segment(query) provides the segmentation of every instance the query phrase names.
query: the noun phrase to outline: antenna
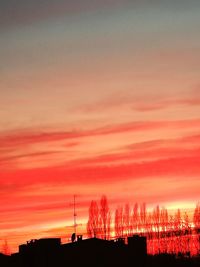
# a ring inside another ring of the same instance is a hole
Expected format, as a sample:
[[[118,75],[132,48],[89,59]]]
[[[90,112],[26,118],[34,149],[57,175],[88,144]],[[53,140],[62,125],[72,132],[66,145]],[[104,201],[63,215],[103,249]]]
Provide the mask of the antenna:
[[[76,219],[77,216],[76,211],[76,195],[74,195],[74,232],[76,237],[76,226],[77,228]]]
[[[74,194],[73,197],[73,203],[68,204],[71,206],[73,205],[73,210],[74,224],[68,227],[73,227],[74,231],[74,232],[71,237],[71,241],[73,242],[76,241],[77,231],[77,227],[83,225],[81,224],[77,224],[77,219],[76,206],[77,202],[76,204],[76,199],[77,195]]]

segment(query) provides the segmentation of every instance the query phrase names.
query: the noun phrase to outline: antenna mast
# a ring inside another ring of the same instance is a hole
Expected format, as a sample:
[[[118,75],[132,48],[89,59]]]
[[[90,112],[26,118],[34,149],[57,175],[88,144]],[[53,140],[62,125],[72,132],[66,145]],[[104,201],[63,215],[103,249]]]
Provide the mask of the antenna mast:
[[[77,216],[76,211],[76,195],[74,195],[74,232],[76,236],[76,226],[77,228],[76,219]]]

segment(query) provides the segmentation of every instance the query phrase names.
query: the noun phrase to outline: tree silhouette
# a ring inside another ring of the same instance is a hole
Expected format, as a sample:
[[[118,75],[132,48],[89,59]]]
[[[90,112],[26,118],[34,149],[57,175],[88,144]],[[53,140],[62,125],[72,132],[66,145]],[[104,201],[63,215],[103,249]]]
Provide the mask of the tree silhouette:
[[[196,250],[197,248],[197,253],[200,253],[200,203],[197,203],[194,213],[193,217],[193,221],[195,229],[196,237],[195,244]]]
[[[140,206],[140,228],[141,232],[144,232],[142,233],[146,232],[146,220],[147,216],[146,211],[146,204],[144,203],[143,202]]]
[[[124,216],[123,207],[119,206],[121,207],[118,207],[115,211],[115,235],[118,237],[123,237],[125,232]]]
[[[138,232],[139,220],[139,214],[138,207],[138,203],[135,203],[133,211],[132,219],[133,231],[133,232],[137,233]]]
[[[109,210],[107,198],[104,194],[101,198],[100,203],[100,218],[101,228],[102,238],[107,239],[111,238],[110,237],[110,233],[111,217],[110,210]]]
[[[127,203],[125,206],[119,206],[115,209],[113,230],[115,233],[115,237],[127,237],[136,234],[146,236],[147,242],[148,253],[152,254],[163,253],[167,253],[176,254],[181,253],[187,255],[197,255],[200,251],[200,203],[197,204],[193,214],[193,217],[188,215],[187,212],[183,212],[179,209],[172,214],[168,214],[168,210],[164,207],[160,208],[158,204],[152,211],[147,211],[145,202],[139,205],[135,203],[132,209]],[[109,209],[107,197],[104,194],[101,198],[99,205],[94,201],[91,202],[89,210],[89,217],[87,226],[88,236],[93,237],[99,237],[105,239],[110,239],[111,223],[111,214]]]
[[[5,240],[3,245],[2,248],[2,253],[5,255],[10,255],[10,249],[8,245],[7,240]]]
[[[111,216],[108,204],[107,198],[104,194],[101,198],[99,207],[96,201],[91,201],[91,203],[89,209],[89,216],[87,224],[87,233],[89,237],[100,237],[104,239],[109,239],[110,237],[111,217]]]
[[[87,230],[89,238],[90,237],[98,237],[100,234],[100,216],[99,209],[98,205],[96,201],[91,201],[91,203],[89,209],[89,217],[87,225]]]
[[[195,228],[199,234],[200,230],[200,203],[197,203],[194,213],[193,220]]]

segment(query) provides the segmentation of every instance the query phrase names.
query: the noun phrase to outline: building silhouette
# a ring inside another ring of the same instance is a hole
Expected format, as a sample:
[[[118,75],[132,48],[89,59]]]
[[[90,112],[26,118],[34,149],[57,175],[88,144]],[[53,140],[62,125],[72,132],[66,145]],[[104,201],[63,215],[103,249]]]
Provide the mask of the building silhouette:
[[[134,235],[127,238],[119,238],[115,240],[107,240],[96,238],[83,239],[81,235],[79,235],[74,242],[63,244],[61,244],[61,238],[44,238],[36,240],[31,240],[26,243],[19,246],[19,252],[15,253],[10,256],[6,256],[0,253],[0,266],[5,267],[66,267],[70,266],[97,267],[127,267],[131,266],[138,267],[153,267],[168,266],[195,267],[200,266],[199,258],[193,259],[178,258],[174,255],[165,254],[153,256],[147,255],[147,244],[146,237],[137,235]]]
[[[126,244],[125,239],[121,238],[114,240],[107,240],[96,238],[83,239],[81,235],[78,235],[76,241],[70,243],[62,244],[60,238],[44,238],[36,240],[31,240],[26,243],[19,246],[19,252],[13,254],[7,258],[7,266],[20,267],[37,267],[82,266],[92,267],[93,266],[97,267],[104,266],[128,266],[129,263],[135,261],[140,262],[140,266],[144,265],[147,253],[146,237],[133,236],[128,238],[128,242]],[[5,264],[1,266],[6,266]]]

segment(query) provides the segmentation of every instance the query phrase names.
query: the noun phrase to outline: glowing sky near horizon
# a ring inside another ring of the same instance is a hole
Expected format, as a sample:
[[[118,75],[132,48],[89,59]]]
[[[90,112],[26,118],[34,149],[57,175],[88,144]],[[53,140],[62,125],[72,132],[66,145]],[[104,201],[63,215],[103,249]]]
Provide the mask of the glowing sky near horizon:
[[[78,221],[84,223],[87,218],[88,206],[91,199],[99,199],[102,194],[107,194],[111,207],[126,203],[145,202],[151,207],[159,203],[171,208],[191,208],[199,201],[200,185],[200,18],[200,2],[195,0],[142,1],[98,0],[79,0],[73,1],[55,0],[16,0],[10,1],[2,0],[0,4],[0,201],[0,241],[6,239],[14,252],[18,244],[34,237],[62,235],[72,232],[70,226],[73,222],[71,202],[73,201],[73,194],[77,194]]]

